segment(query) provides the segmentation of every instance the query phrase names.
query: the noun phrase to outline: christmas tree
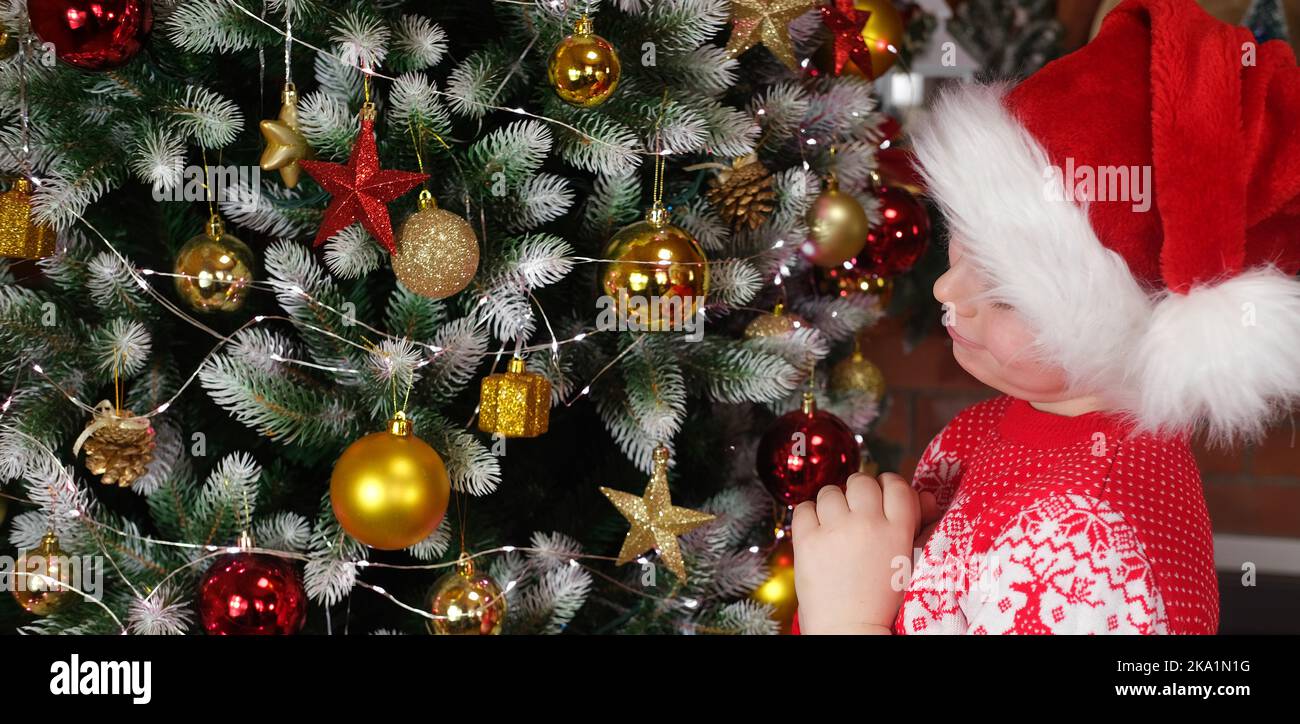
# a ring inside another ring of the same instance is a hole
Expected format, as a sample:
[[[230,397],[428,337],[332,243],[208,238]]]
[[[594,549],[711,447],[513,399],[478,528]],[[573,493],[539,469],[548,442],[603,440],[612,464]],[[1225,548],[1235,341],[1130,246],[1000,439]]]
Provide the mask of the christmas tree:
[[[925,242],[924,208],[873,172],[884,135],[873,95],[872,66],[901,48],[888,3],[781,0],[643,0],[429,3],[302,0],[118,0],[104,2],[9,0],[0,15],[13,51],[0,64],[5,255],[0,281],[3,406],[0,463],[11,553],[51,546],[104,564],[96,589],[53,590],[0,604],[6,623],[34,633],[519,632],[777,633],[789,595],[760,591],[781,573],[779,530],[792,502],[868,462],[860,446],[878,415],[882,384],[854,341],[880,317],[891,279],[913,265]],[[839,440],[810,436],[811,455],[785,448],[812,415]],[[264,590],[241,593],[251,570]]]

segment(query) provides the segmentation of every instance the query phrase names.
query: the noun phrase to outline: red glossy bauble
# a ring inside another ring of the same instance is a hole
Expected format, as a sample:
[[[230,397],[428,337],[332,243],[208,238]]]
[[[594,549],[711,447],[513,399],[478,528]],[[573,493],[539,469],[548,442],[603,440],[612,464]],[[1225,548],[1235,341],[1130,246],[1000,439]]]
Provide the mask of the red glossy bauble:
[[[306,621],[307,597],[297,570],[292,562],[275,556],[241,552],[220,557],[205,574],[200,585],[199,598],[200,621],[205,631],[211,635],[287,635],[299,632]]]
[[[152,26],[151,0],[32,0],[28,5],[32,28],[41,41],[52,44],[57,58],[75,67],[92,71],[110,70],[126,64],[139,52]]]
[[[860,446],[852,430],[835,415],[818,410],[808,394],[801,409],[786,414],[777,419],[762,437],[758,446],[756,467],[761,480],[774,496],[790,506],[814,498],[818,490],[827,485],[844,485],[851,474],[858,471],[860,463]]]
[[[926,208],[916,197],[901,187],[889,185],[880,187],[876,193],[880,206],[881,223],[873,226],[868,235],[866,245],[856,258],[854,264],[859,270],[882,277],[889,277],[909,271],[926,249],[930,234],[930,219]]]

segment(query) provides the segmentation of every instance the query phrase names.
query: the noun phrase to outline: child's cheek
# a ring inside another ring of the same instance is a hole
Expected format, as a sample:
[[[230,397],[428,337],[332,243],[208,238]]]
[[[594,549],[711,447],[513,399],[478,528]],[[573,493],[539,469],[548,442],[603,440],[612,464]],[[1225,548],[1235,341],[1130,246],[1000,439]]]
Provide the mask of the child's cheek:
[[[1035,332],[1013,312],[1000,310],[990,322],[985,342],[990,355],[1001,367],[1003,376],[1012,380],[1023,390],[1047,394],[1057,392],[1065,388],[1067,380],[1064,371],[1058,366],[1039,361],[1034,352]]]

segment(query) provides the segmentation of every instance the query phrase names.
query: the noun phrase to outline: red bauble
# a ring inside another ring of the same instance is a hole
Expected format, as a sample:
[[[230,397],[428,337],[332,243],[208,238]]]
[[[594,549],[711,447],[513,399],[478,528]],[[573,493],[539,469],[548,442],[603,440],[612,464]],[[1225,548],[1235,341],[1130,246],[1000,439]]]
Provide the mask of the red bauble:
[[[205,631],[211,635],[287,635],[297,633],[304,626],[307,603],[307,597],[295,566],[289,561],[275,556],[242,552],[220,557],[205,574],[200,585],[199,598],[200,620]]]
[[[876,194],[880,204],[881,223],[873,227],[868,234],[866,245],[853,262],[855,267],[864,272],[886,278],[909,271],[926,249],[930,234],[930,219],[926,208],[918,199],[906,190],[894,185],[887,185],[877,189]]]
[[[126,64],[139,52],[152,26],[151,0],[32,0],[28,4],[31,26],[40,40],[52,44],[57,58],[75,67],[92,71],[110,70]]]
[[[860,446],[852,430],[836,416],[817,409],[810,395],[806,395],[803,408],[786,414],[777,419],[759,441],[756,470],[767,489],[780,500],[790,505],[813,499],[819,489],[830,484],[844,485],[851,474],[858,472],[860,465]]]

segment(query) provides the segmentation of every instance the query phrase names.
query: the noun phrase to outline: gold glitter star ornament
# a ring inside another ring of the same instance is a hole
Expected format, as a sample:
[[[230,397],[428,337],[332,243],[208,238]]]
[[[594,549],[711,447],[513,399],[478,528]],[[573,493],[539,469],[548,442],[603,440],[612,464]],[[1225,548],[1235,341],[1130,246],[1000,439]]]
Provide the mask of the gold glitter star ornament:
[[[811,0],[732,0],[732,31],[726,49],[730,57],[736,57],[755,45],[760,43],[768,48],[775,56],[792,69],[799,70],[799,62],[795,55],[789,34],[788,23],[815,7]]]
[[[641,554],[652,549],[658,549],[660,558],[680,580],[685,580],[686,572],[677,538],[714,519],[714,515],[672,505],[667,478],[669,454],[667,448],[661,445],[653,452],[654,468],[650,481],[641,497],[602,486],[600,490],[629,522],[631,527],[625,539],[617,561],[621,565],[633,560]]]
[[[293,83],[286,83],[282,95],[282,106],[280,110],[278,120],[266,120],[259,123],[266,145],[259,164],[263,171],[279,170],[284,184],[291,189],[297,186],[301,171],[298,160],[313,158],[313,151],[299,130],[296,88]]]

